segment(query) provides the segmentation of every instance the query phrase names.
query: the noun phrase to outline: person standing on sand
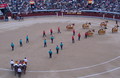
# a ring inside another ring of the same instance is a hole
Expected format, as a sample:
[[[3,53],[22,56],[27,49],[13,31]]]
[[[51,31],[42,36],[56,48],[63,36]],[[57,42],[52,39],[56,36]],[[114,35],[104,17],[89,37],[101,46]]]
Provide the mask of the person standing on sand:
[[[22,41],[22,39],[19,40],[20,46],[21,48],[23,46]]]
[[[72,36],[72,43],[75,43],[74,36]]]
[[[24,59],[25,64],[27,65],[28,61],[26,57]]]
[[[27,34],[26,39],[26,43],[29,43],[29,38]]]
[[[73,29],[73,36],[75,36],[75,29]]]
[[[61,41],[60,45],[62,51],[63,48],[63,43]]]
[[[47,42],[45,38],[44,41],[44,47],[47,47]]]
[[[43,37],[46,37],[46,33],[44,29],[43,33]]]
[[[61,33],[60,28],[59,26],[58,29],[58,33]]]
[[[23,70],[19,67],[17,71],[18,73],[18,77],[21,78],[22,71]]]
[[[49,54],[49,58],[52,58],[52,53],[51,48],[48,52]]]
[[[53,35],[53,31],[54,30],[50,29],[50,35]]]
[[[10,61],[11,67],[12,71],[14,67],[14,61],[12,60]]]
[[[55,36],[51,36],[50,40],[51,38],[51,43],[53,43],[54,37]]]
[[[14,51],[14,43],[12,41],[11,44],[12,51]]]
[[[78,33],[78,39],[80,42],[81,35],[82,34]]]
[[[56,48],[56,52],[58,55],[59,52],[59,48],[57,44]]]

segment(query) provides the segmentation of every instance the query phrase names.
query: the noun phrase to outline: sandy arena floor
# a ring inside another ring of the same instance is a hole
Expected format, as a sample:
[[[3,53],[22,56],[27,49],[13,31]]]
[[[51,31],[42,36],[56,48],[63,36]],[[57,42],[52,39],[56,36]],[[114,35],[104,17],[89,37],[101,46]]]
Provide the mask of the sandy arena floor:
[[[9,63],[11,59],[16,60],[24,59],[24,57],[27,57],[28,61],[28,66],[26,75],[22,75],[22,78],[120,78],[120,36],[120,32],[116,33],[112,33],[111,30],[113,26],[114,28],[115,22],[110,20],[109,19],[108,28],[105,35],[98,35],[97,31],[100,29],[99,23],[104,21],[106,20],[94,18],[76,17],[30,17],[32,18],[27,18],[23,21],[12,21],[14,20],[7,22],[0,22],[0,78],[17,78],[11,70],[10,72],[10,65]],[[81,33],[81,39],[79,42],[77,39],[77,34],[75,37],[75,41],[74,45],[71,41],[72,31],[66,31],[66,25],[73,23],[75,23],[75,26],[76,34]],[[95,32],[93,36],[86,39],[84,39],[84,33],[89,30],[87,29],[82,29],[82,24],[86,23],[87,22],[91,22],[92,24],[90,28],[91,29],[95,29]],[[42,34],[43,30],[45,30],[47,34],[47,41],[48,47],[44,48],[43,46],[43,42],[44,38],[43,39]],[[56,54],[55,47],[61,43],[59,42],[64,42],[64,49],[60,51],[58,55]],[[52,27],[53,30],[55,39],[53,44],[50,43],[50,38],[49,31]],[[48,54],[48,50],[52,48],[53,54],[53,58],[49,60]],[[15,47],[15,51],[11,51],[10,43],[14,41]],[[29,35],[30,43],[28,44],[25,43],[25,39],[26,35]],[[23,47],[19,47],[19,39],[23,39]],[[60,34],[57,33],[57,27],[60,27],[62,33]]]

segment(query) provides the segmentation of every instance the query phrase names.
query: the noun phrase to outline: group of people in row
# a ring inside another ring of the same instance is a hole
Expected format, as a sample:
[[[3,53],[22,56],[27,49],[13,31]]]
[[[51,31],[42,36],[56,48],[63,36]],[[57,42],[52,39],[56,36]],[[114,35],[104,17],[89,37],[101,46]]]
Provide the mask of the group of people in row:
[[[23,45],[23,42],[21,38],[19,41],[20,47],[24,46]],[[11,46],[13,52],[14,50],[15,44],[12,42],[11,41]],[[29,43],[29,38],[27,34],[26,39],[26,43]]]
[[[22,71],[25,75],[26,72],[27,64],[28,61],[26,57],[22,60],[16,61],[11,60],[10,62],[11,68],[14,72],[16,77],[16,74],[18,74],[18,77],[21,77]]]

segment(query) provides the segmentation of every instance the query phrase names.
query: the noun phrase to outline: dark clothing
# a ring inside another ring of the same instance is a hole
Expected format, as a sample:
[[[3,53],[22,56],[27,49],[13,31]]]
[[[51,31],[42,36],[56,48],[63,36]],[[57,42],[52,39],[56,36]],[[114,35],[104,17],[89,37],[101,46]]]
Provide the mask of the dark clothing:
[[[44,30],[43,33],[43,37],[46,37],[46,34]]]
[[[29,39],[27,35],[26,38],[26,43],[29,43]]]
[[[62,51],[63,48],[63,43],[61,41],[60,45]]]
[[[15,44],[11,43],[12,51],[14,51],[14,45]]]
[[[51,50],[47,53],[49,53],[49,58],[52,58],[52,51]]]
[[[72,43],[75,43],[74,36],[72,36]]]
[[[44,46],[45,47],[47,47],[47,43],[45,41]]]
[[[12,47],[12,51],[14,51],[14,46],[10,46]]]
[[[88,36],[87,31],[85,34],[85,38],[89,37]]]
[[[49,53],[49,58],[52,58],[52,53]]]
[[[80,40],[80,38],[81,36],[79,32],[78,37],[79,42]]]

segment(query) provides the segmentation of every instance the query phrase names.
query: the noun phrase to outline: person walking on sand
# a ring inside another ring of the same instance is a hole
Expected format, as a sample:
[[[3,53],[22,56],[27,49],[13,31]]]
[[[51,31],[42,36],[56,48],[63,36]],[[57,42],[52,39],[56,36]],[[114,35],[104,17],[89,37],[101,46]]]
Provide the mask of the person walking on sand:
[[[46,33],[44,29],[43,33],[43,37],[46,37]]]
[[[72,36],[72,43],[75,43],[74,36]]]
[[[60,28],[59,26],[58,29],[58,33],[61,33]]]
[[[60,45],[61,51],[63,48],[63,43],[61,41]]]
[[[81,35],[82,34],[78,33],[78,39],[80,42]]]
[[[54,30],[50,29],[50,35],[53,35],[53,31]]]
[[[11,44],[12,51],[14,51],[14,43],[12,41]]]
[[[26,57],[24,59],[25,64],[27,65],[28,61]]]
[[[29,38],[27,34],[26,39],[26,43],[29,43]]]
[[[57,44],[56,48],[56,52],[58,55],[59,52],[59,48]]]
[[[51,39],[51,43],[53,43],[54,38],[53,34],[50,39]]]
[[[23,70],[19,67],[17,71],[18,73],[18,77],[21,78],[22,71]]]
[[[45,38],[44,41],[44,47],[47,47],[47,42]]]
[[[22,39],[19,40],[20,46],[21,48],[23,46]]]
[[[14,67],[14,61],[12,60],[10,61],[11,67],[12,71]]]
[[[51,48],[48,52],[49,54],[49,58],[52,58],[52,53]]]
[[[75,29],[73,29],[73,36],[75,36]]]

